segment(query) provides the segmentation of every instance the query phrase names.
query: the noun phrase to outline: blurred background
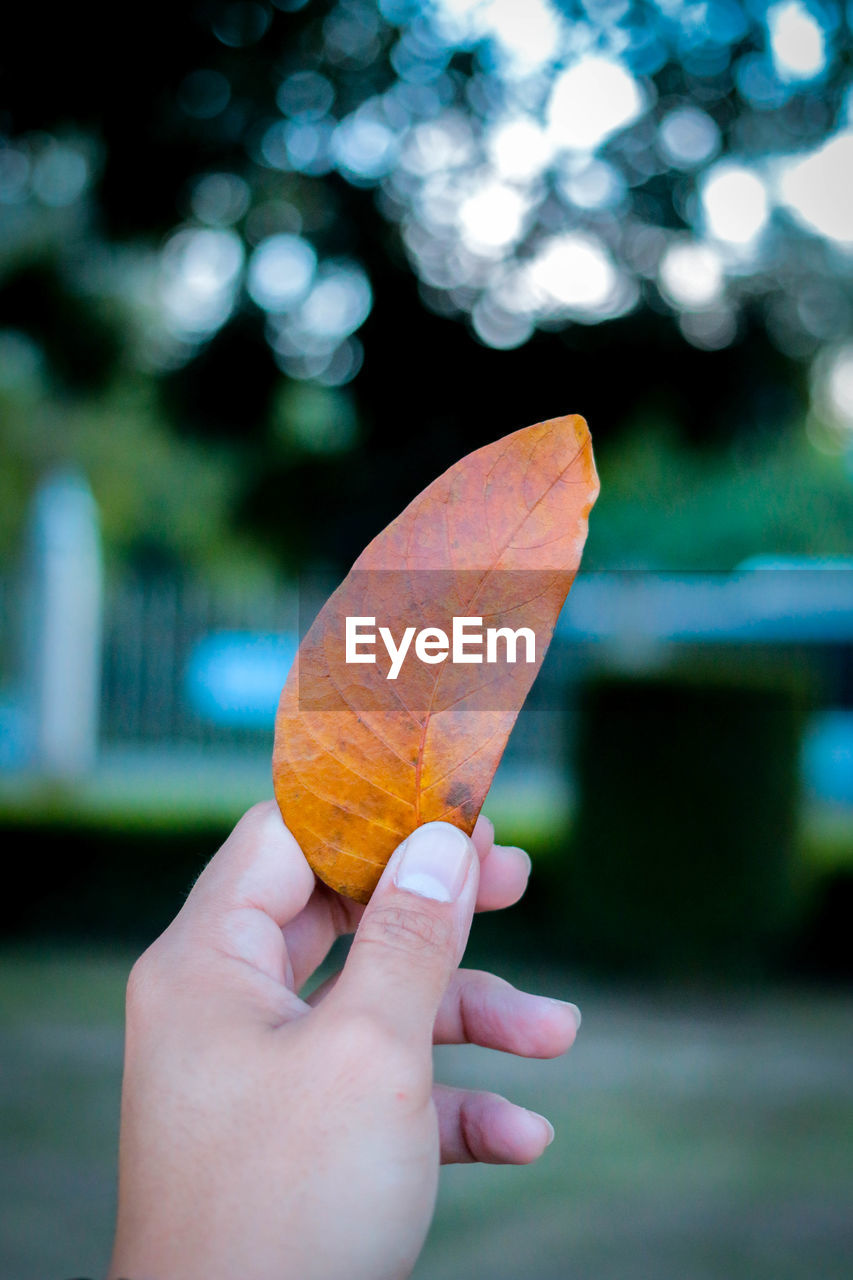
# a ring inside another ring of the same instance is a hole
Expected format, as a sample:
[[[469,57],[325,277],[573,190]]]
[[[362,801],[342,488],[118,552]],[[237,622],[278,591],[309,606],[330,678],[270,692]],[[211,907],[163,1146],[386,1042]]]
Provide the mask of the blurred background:
[[[502,840],[531,850],[535,873],[524,905],[476,922],[468,960],[584,1006],[584,1032],[566,1062],[528,1064],[470,1048],[440,1051],[443,1078],[501,1091],[554,1118],[558,1139],[535,1169],[448,1169],[419,1277],[835,1279],[853,1270],[853,1037],[850,930],[853,881],[853,44],[850,8],[830,0],[207,0],[183,7],[154,0],[101,16],[90,6],[20,7],[5,16],[0,68],[0,808],[8,883],[1,904],[0,1271],[21,1280],[104,1271],[112,1230],[124,981],[133,958],[171,919],[197,872],[247,805],[269,795],[273,713],[305,616],[330,591],[368,540],[430,480],[464,453],[525,424],[570,411],[588,417],[602,481],[582,570],[486,805]]]

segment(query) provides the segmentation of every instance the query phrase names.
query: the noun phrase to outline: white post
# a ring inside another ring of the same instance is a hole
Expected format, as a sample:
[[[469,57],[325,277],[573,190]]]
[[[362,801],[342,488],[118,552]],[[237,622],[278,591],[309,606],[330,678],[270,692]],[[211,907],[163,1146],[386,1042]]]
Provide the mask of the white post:
[[[39,770],[56,778],[85,775],[94,765],[97,752],[101,670],[102,613],[102,566],[97,506],[84,476],[71,469],[53,471],[40,483],[31,508],[27,565],[29,608],[27,645],[34,763]]]

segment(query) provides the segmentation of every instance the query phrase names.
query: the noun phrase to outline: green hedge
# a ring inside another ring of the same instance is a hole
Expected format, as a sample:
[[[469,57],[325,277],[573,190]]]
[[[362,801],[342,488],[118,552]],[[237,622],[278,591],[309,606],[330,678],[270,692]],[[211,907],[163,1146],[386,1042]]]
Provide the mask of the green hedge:
[[[765,961],[791,921],[794,898],[797,837],[799,753],[804,705],[800,691],[786,682],[717,680],[674,674],[656,678],[600,677],[582,692],[576,762],[580,799],[573,841],[571,900],[565,903],[566,925],[578,954],[603,968],[682,975],[747,970]]]
[[[228,834],[228,826],[216,825],[178,830],[153,826],[120,830],[106,824],[38,822],[7,816],[0,818],[0,836],[10,871],[6,892],[0,899],[0,935],[79,940],[85,938],[126,942],[144,947],[169,924],[200,871]]]

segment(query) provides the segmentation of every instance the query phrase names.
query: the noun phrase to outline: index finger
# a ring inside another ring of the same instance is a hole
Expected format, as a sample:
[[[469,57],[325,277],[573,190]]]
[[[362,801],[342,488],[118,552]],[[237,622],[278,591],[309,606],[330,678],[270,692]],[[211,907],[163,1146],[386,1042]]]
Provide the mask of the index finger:
[[[286,826],[275,801],[266,801],[255,805],[244,814],[222,846],[201,872],[181,912],[217,917],[242,908],[252,909],[266,916],[282,927],[295,917],[305,906],[314,888],[314,876],[297,842]]]
[[[294,973],[295,989],[299,990],[325,958],[337,938],[355,931],[364,912],[364,905],[345,899],[319,881],[304,911],[285,927],[284,934]],[[488,818],[481,813],[471,836],[481,862],[476,911],[503,909],[517,902],[525,890],[530,871],[530,859],[521,849],[494,845],[494,826]]]

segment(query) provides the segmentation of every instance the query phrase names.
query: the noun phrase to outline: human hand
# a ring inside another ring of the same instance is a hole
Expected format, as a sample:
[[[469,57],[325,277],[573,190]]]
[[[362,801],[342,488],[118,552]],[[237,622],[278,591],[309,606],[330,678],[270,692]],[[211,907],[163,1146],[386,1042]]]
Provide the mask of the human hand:
[[[554,1057],[570,1047],[578,1024],[575,1007],[517,991],[494,975],[457,969],[475,910],[508,906],[523,894],[530,862],[521,851],[493,845],[491,824],[481,818],[471,839],[444,822],[423,826],[397,849],[366,908],[341,898],[316,880],[273,802],[250,809],[203,872],[173,923],[136,963],[129,980],[121,1126],[118,1223],[109,1279],[159,1280],[396,1280],[411,1273],[434,1210],[439,1160],[526,1163],[540,1156],[553,1134],[547,1120],[492,1094],[433,1086],[431,1044],[471,1042],[530,1057]],[[303,1001],[297,994],[339,935],[356,929],[354,942],[339,978]]]

